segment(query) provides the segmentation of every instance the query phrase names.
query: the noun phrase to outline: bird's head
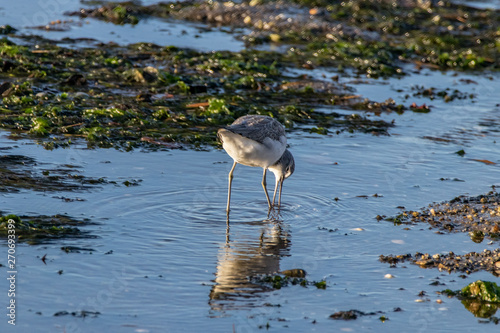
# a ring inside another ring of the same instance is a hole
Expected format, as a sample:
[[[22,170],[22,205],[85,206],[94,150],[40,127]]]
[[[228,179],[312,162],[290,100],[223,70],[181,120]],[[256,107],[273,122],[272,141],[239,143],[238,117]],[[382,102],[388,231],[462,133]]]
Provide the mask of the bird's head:
[[[283,180],[287,178],[293,174],[295,169],[295,164],[293,156],[287,148],[281,157],[276,163],[269,167],[270,170],[275,174],[277,178]]]

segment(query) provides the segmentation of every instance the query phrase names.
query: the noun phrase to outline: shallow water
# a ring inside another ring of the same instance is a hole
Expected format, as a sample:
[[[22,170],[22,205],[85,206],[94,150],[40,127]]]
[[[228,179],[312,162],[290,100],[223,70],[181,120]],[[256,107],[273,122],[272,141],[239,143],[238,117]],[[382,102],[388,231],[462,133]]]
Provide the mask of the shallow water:
[[[83,4],[78,0],[56,0],[46,1],[18,0],[8,4],[0,3],[0,24],[9,24],[19,30],[22,35],[38,35],[52,40],[61,41],[60,45],[69,46],[74,46],[75,42],[65,42],[64,38],[81,39],[75,46],[92,46],[98,42],[107,43],[111,42],[123,45],[142,42],[153,43],[160,45],[172,45],[185,48],[194,48],[201,51],[227,50],[232,51],[241,51],[244,47],[244,43],[235,39],[232,35],[222,29],[209,27],[205,25],[166,19],[143,19],[136,25],[118,25],[94,19],[81,19],[75,16],[67,16],[63,13],[77,11],[82,8],[93,8],[94,6]],[[72,21],[69,23],[52,25],[52,27],[61,28],[64,30],[58,31],[42,29],[35,29],[34,27],[44,27],[57,20],[66,21]],[[142,1],[144,5],[152,4],[158,1]]]
[[[490,9],[500,9],[500,3],[499,1],[491,0],[453,0],[454,3],[467,5],[475,8]]]
[[[424,71],[404,79],[374,80],[354,85],[359,94],[381,101],[399,95],[394,89],[403,89],[405,94],[413,82],[438,88],[451,86],[478,94],[473,103],[461,101],[447,102],[410,98],[410,102],[432,104],[431,113],[382,114],[381,118],[396,121],[390,137],[361,134],[321,135],[292,132],[289,140],[297,165],[295,174],[285,183],[280,221],[267,219],[266,201],[260,186],[260,170],[241,166],[236,168],[229,228],[225,216],[226,181],[231,159],[222,151],[119,152],[112,150],[89,150],[79,147],[47,151],[29,141],[12,141],[1,135],[1,147],[14,146],[4,153],[31,156],[48,165],[70,164],[81,166],[86,176],[106,178],[120,183],[127,179],[142,179],[140,186],[125,187],[110,184],[89,192],[63,194],[86,201],[66,202],[55,197],[58,193],[35,193],[28,191],[1,195],[0,204],[6,212],[41,214],[65,213],[75,217],[86,217],[100,224],[84,228],[100,238],[59,241],[35,246],[18,244],[18,325],[31,332],[63,331],[80,332],[103,330],[126,332],[193,331],[257,331],[269,322],[269,331],[312,331],[380,329],[422,331],[435,326],[458,329],[494,331],[496,326],[480,324],[456,299],[444,299],[444,303],[437,305],[435,292],[446,288],[458,289],[477,279],[495,280],[489,273],[475,273],[463,280],[458,274],[447,274],[410,265],[394,269],[378,261],[378,255],[422,252],[435,253],[453,251],[458,254],[497,246],[471,242],[466,234],[438,235],[423,226],[411,226],[410,231],[376,219],[376,215],[398,214],[400,206],[415,210],[434,201],[447,200],[461,194],[474,195],[487,192],[492,184],[498,184],[499,167],[471,160],[484,158],[498,163],[498,126],[487,119],[497,119],[499,111],[492,87],[499,82],[499,76],[489,79]],[[277,291],[251,282],[246,277],[294,268],[306,269],[309,280],[327,280],[327,288],[288,286]],[[383,324],[375,314],[350,322],[331,321],[328,316],[337,311],[350,309],[381,311],[390,319]],[[97,317],[54,316],[58,311],[100,311]],[[65,245],[94,250],[68,254],[60,249]],[[415,302],[421,289],[426,291],[430,302]],[[456,84],[458,78],[474,79],[478,85]],[[430,140],[423,137],[450,137],[452,142]],[[429,286],[436,278],[447,286]],[[464,158],[454,154],[461,149],[466,151]],[[386,273],[394,274],[395,279],[384,279]],[[39,259],[46,254],[46,265]],[[3,330],[7,327],[5,321],[0,321]],[[399,306],[404,312],[392,312]],[[464,181],[439,180],[459,178]],[[8,288],[3,280],[0,288]]]
[[[434,201],[448,200],[462,194],[476,195],[490,191],[490,185],[498,185],[500,167],[475,161],[480,158],[498,163],[500,126],[498,99],[499,75],[467,75],[423,70],[400,79],[360,80],[340,73],[340,80],[356,88],[356,94],[379,102],[393,97],[397,103],[430,105],[431,113],[385,113],[370,116],[396,122],[389,136],[349,133],[325,136],[297,131],[289,132],[289,143],[297,164],[295,174],[285,182],[281,215],[278,219],[268,218],[266,200],[260,185],[261,170],[242,166],[236,167],[229,224],[225,215],[227,175],[232,163],[225,151],[214,149],[208,151],[130,152],[98,149],[89,150],[83,145],[48,151],[28,140],[10,141],[7,132],[0,132],[0,148],[13,147],[0,153],[26,155],[36,159],[40,168],[68,164],[80,166],[84,175],[116,181],[119,185],[107,184],[96,190],[64,193],[22,191],[18,193],[0,193],[0,208],[3,213],[30,214],[66,214],[78,218],[89,218],[98,224],[81,228],[99,238],[55,241],[37,245],[18,244],[16,249],[18,270],[17,293],[18,311],[17,332],[194,332],[199,331],[224,332],[285,331],[295,332],[366,331],[402,331],[423,332],[430,329],[442,331],[497,331],[495,324],[482,324],[456,299],[447,299],[434,293],[446,288],[458,289],[478,279],[497,281],[487,272],[474,273],[464,279],[457,273],[449,274],[408,264],[394,269],[378,261],[379,255],[421,252],[435,253],[453,251],[458,254],[495,248],[497,244],[473,243],[466,234],[438,235],[424,225],[409,226],[410,231],[375,218],[378,214],[390,216],[400,212],[399,206],[416,210]],[[310,281],[326,280],[327,288],[288,286],[275,290],[248,280],[248,276],[273,273],[294,268],[306,269]],[[412,96],[416,84],[443,90],[449,87],[477,95],[474,99],[457,100],[450,102]],[[90,37],[93,32],[105,27],[123,37],[123,43],[139,41],[125,30],[143,28],[118,27],[93,21],[82,29],[81,36]],[[382,311],[389,320],[383,323],[378,319],[382,314],[361,317],[353,321],[334,321],[328,318],[333,312],[351,309],[367,312]],[[338,73],[316,68],[312,71],[289,70],[290,75],[330,76]],[[89,311],[100,313],[82,318],[69,315],[53,316],[62,311],[74,312]],[[1,240],[0,264],[6,266],[6,244]],[[139,186],[126,187],[119,184],[130,179],[142,180]],[[64,11],[79,6],[77,2],[59,2]],[[0,322],[0,331],[15,331],[3,318]],[[71,253],[61,250],[65,245],[86,249]],[[415,302],[423,289],[429,301]],[[60,195],[85,200],[69,202],[59,199]],[[348,112],[337,107],[325,108],[324,112]],[[8,290],[7,279],[0,279],[0,290]],[[23,1],[9,5],[9,11],[19,9]],[[0,12],[0,20],[7,17],[5,6]],[[461,149],[467,153],[463,158],[454,153]],[[430,286],[436,279],[446,285]],[[73,29],[68,35],[76,37],[78,29]],[[58,33],[43,32],[52,38]],[[394,279],[383,278],[390,272]],[[46,264],[40,259],[46,254]]]

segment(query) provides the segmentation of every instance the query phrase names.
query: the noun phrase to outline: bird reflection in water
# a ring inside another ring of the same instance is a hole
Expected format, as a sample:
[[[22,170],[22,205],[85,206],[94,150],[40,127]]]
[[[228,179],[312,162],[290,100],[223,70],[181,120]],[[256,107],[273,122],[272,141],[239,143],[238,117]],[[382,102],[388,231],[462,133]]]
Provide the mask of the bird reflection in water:
[[[272,219],[267,219],[262,221],[256,221],[243,223],[239,222],[231,226],[227,220],[226,241],[219,251],[215,283],[211,290],[209,303],[212,311],[220,311],[236,309],[244,307],[252,307],[263,293],[272,290],[272,288],[252,281],[252,278],[268,274],[276,274],[280,272],[280,258],[288,255],[290,243],[290,236],[285,225],[280,221]]]

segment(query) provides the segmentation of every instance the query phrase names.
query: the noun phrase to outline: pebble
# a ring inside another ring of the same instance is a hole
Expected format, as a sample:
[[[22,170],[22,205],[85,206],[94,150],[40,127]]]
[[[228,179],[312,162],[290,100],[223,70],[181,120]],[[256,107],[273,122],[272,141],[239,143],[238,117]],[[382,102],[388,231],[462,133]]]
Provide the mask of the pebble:
[[[85,99],[83,98],[87,98],[90,96],[86,93],[82,92],[77,92],[73,94],[74,98],[80,98]]]
[[[305,278],[307,274],[305,270],[301,269],[291,269],[289,270],[285,270],[280,273],[282,274],[289,277],[304,278]]]
[[[49,94],[50,93],[44,92],[40,92],[38,93],[34,96],[41,99],[43,98],[47,98]]]
[[[436,254],[431,257],[429,254],[423,254],[418,252],[413,255],[409,254],[401,255],[381,255],[379,259],[381,262],[385,262],[394,265],[408,261],[426,268],[436,267],[441,271],[446,271],[450,272],[454,271],[459,272],[464,272],[468,274],[478,271],[488,271],[496,273],[500,272],[500,247],[492,250],[485,249],[483,252],[471,252],[459,255],[457,255],[452,252],[445,254]]]
[[[470,232],[474,242],[479,243],[485,241],[496,240],[500,234],[500,193],[491,192],[486,194],[473,197],[469,197],[463,196],[446,203],[433,203],[419,211],[404,211],[396,217],[400,223],[410,225],[419,224],[423,222],[429,223],[431,228],[440,230],[438,232],[448,232],[452,233],[461,232]]]

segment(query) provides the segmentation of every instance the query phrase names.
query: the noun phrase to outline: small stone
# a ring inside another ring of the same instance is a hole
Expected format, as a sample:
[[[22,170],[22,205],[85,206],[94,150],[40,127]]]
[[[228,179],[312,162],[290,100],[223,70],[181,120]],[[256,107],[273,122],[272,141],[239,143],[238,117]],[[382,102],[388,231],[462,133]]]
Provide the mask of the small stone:
[[[40,99],[47,99],[49,95],[49,93],[47,92],[40,92],[38,93],[34,96]]]
[[[276,43],[280,41],[281,37],[279,34],[270,34],[269,37],[271,41]]]
[[[305,270],[301,269],[291,269],[289,270],[285,270],[280,273],[282,274],[289,277],[304,278],[305,278],[307,274]]]
[[[312,8],[309,10],[309,14],[312,15],[317,15],[319,12],[318,8]]]
[[[4,83],[0,85],[0,96],[3,97],[7,97],[13,90],[14,86],[9,82],[4,82]]]
[[[415,265],[416,264],[420,266],[429,266],[435,263],[434,262],[432,259],[424,259],[422,260],[415,261]]]
[[[77,92],[73,94],[74,98],[84,99],[89,98],[89,95],[87,93],[81,92]]]
[[[145,80],[149,82],[153,82],[157,80],[158,78],[158,73],[159,73],[158,69],[155,68],[151,66],[148,66],[143,69],[143,73],[142,74]]]

